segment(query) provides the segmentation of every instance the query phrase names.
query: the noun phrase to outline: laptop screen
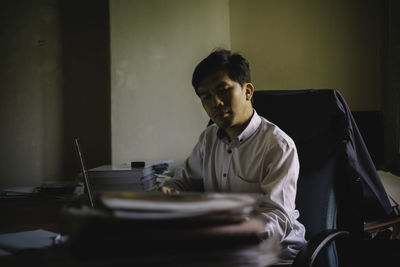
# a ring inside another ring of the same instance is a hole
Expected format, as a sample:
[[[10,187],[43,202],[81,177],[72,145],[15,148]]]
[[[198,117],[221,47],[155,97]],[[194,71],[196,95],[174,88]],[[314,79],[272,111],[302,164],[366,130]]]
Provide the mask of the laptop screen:
[[[78,158],[80,163],[82,173],[84,180],[84,187],[86,192],[87,192],[91,208],[92,207],[94,207],[94,197],[93,193],[91,189],[90,183],[88,177],[86,165],[84,160],[81,146],[78,138],[76,138],[74,139],[76,148],[78,154]]]

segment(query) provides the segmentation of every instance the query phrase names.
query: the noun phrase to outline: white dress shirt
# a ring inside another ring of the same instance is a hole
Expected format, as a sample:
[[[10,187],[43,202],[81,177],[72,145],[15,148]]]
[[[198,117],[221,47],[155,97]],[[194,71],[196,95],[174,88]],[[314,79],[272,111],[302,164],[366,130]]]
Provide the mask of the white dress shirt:
[[[283,249],[282,260],[291,260],[306,242],[304,238],[305,230],[303,225],[297,221],[299,213],[295,208],[295,202],[299,165],[297,150],[292,139],[275,125],[259,115],[254,111],[252,118],[245,130],[235,139],[229,142],[224,137],[223,132],[215,124],[208,127],[201,135],[189,158],[185,161],[184,165],[176,170],[174,178],[167,181],[164,185],[183,191],[223,192],[246,193],[258,193],[262,194],[261,210],[266,220],[265,230],[268,236],[276,236],[281,242]]]

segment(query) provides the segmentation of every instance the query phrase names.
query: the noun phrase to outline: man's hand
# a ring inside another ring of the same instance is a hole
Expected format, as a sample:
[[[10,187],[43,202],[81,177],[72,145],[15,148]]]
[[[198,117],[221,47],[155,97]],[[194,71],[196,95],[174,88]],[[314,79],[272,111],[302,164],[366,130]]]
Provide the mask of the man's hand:
[[[159,191],[160,191],[166,194],[175,194],[179,193],[179,190],[165,186],[161,186],[159,189]]]

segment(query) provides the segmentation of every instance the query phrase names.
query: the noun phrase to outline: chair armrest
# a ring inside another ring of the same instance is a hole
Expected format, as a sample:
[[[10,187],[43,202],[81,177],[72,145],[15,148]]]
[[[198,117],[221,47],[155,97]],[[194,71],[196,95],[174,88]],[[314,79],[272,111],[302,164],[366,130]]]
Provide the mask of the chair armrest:
[[[349,238],[349,231],[343,231],[334,229],[332,230],[325,230],[319,233],[312,238],[303,248],[296,256],[292,265],[294,267],[312,266],[319,253],[332,242],[340,238]]]

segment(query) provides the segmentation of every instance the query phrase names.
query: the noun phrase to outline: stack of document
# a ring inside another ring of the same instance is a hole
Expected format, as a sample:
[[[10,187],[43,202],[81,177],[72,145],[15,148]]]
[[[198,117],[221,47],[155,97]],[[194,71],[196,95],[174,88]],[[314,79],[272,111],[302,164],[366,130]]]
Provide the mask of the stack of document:
[[[279,252],[279,243],[275,240],[265,240],[265,221],[254,215],[258,205],[257,197],[253,195],[218,193],[184,193],[169,195],[158,193],[134,193],[114,193],[102,194],[99,198],[102,208],[90,209],[84,209],[71,208],[64,211],[64,223],[61,227],[62,231],[70,236],[69,243],[73,254],[77,253],[80,256],[99,255],[99,251],[106,251],[108,256],[117,258],[134,257],[135,263],[142,264],[149,260],[155,263],[165,264],[172,258],[173,262],[168,263],[184,266],[194,263],[203,266],[247,266],[243,263],[253,263],[248,266],[255,266],[261,262],[260,266],[264,266],[274,262]]]
[[[90,184],[93,191],[97,194],[105,192],[128,191],[144,191],[151,190],[155,186],[156,182],[156,177],[153,171],[152,166],[148,166],[141,168],[133,168],[129,166],[123,167],[118,167],[110,165],[104,165],[99,167],[87,170],[87,172]]]

